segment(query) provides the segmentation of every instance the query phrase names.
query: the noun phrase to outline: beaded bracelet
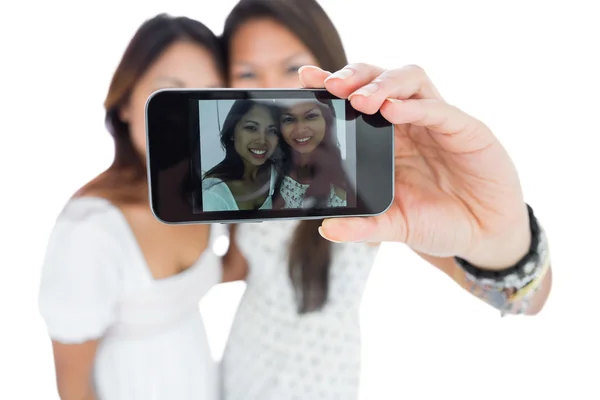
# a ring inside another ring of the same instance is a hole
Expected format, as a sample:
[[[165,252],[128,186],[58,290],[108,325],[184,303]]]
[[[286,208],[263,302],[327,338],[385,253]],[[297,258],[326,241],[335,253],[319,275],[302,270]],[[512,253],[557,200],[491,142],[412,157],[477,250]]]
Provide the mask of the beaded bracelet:
[[[524,313],[529,301],[534,295],[550,268],[550,261],[548,241],[545,233],[535,216],[531,207],[527,205],[532,236],[530,248],[527,254],[516,264],[509,268],[497,271],[480,269],[461,258],[455,257],[456,262],[464,272],[467,279],[480,288],[493,292],[502,297],[501,313]],[[518,310],[513,309],[517,301],[521,303]]]

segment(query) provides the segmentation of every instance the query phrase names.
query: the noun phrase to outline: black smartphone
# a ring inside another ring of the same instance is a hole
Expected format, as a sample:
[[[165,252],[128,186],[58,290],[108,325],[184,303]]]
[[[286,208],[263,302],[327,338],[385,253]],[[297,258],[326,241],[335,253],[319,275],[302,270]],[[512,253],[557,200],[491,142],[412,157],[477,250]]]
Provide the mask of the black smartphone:
[[[370,115],[356,111],[347,100],[339,98],[324,90],[295,89],[163,89],[151,94],[146,105],[147,158],[150,204],[155,217],[162,222],[172,224],[207,223],[236,223],[286,219],[316,219],[353,216],[374,216],[386,212],[394,197],[394,127],[378,113]]]

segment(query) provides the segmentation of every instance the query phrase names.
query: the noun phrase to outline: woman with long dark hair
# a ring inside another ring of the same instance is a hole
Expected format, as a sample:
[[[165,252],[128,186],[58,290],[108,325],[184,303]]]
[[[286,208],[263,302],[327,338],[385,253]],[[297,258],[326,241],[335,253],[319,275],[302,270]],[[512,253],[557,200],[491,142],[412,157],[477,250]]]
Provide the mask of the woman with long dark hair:
[[[286,144],[291,150],[291,157],[285,160],[284,177],[281,183],[279,193],[284,208],[305,208],[309,207],[320,208],[340,207],[348,205],[347,192],[352,190],[348,177],[344,170],[344,161],[340,150],[337,132],[336,112],[331,100],[320,99],[309,100],[286,100],[276,102],[282,107],[281,128],[282,136]]]
[[[280,130],[280,108],[272,104],[246,99],[235,101],[225,119],[220,135],[221,145],[225,152],[225,156],[223,160],[204,174],[202,181],[202,199],[203,211],[272,209],[272,197],[279,187],[278,177],[282,177],[282,161],[289,157],[287,147],[283,149],[280,146],[281,135]]]
[[[379,217],[317,221],[283,221],[236,225],[232,229],[227,264],[246,280],[246,289],[236,313],[222,363],[223,395],[226,400],[293,399],[301,400],[354,399],[358,398],[361,363],[359,304],[378,249],[363,242],[401,241],[466,289],[504,313],[537,314],[547,298],[551,282],[547,244],[532,212],[525,205],[515,168],[497,139],[482,123],[446,103],[421,69],[414,66],[391,70],[363,64],[348,64],[342,42],[330,19],[315,0],[240,0],[227,19],[222,37],[228,63],[228,79],[231,87],[293,88],[304,87],[325,88],[338,97],[349,98],[353,108],[370,115],[379,110],[395,127],[395,198],[390,210]],[[428,282],[414,282],[426,289]]]
[[[58,389],[61,399],[134,400],[167,400],[218,399],[217,367],[211,356],[198,303],[208,290],[228,276],[211,247],[216,232],[207,225],[187,226],[169,226],[158,222],[150,212],[145,158],[145,106],[147,97],[158,89],[170,87],[218,87],[223,85],[222,63],[218,40],[208,28],[195,20],[160,15],[145,22],[131,40],[114,74],[105,102],[107,126],[115,141],[115,152],[113,164],[70,199],[59,216],[49,241],[43,267],[39,303],[52,340]],[[181,142],[181,154],[174,154],[165,167],[178,168],[184,164],[187,143]]]

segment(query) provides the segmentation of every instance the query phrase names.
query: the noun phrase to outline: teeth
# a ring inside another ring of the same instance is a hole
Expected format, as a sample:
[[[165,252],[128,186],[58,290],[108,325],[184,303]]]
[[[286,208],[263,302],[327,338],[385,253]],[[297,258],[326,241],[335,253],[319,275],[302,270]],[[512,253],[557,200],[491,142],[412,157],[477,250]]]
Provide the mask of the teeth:
[[[263,155],[268,151],[266,150],[252,149],[248,149],[254,154],[259,155]]]
[[[304,138],[300,138],[294,139],[298,142],[303,143],[309,140],[312,137],[306,137]]]

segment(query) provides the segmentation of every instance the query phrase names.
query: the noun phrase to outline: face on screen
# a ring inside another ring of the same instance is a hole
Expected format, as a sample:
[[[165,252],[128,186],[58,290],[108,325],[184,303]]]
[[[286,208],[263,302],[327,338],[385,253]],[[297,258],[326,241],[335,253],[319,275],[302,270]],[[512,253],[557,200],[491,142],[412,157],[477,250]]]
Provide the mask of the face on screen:
[[[283,110],[281,121],[281,132],[284,139],[289,146],[295,151],[302,153],[310,153],[314,151],[323,140],[327,129],[327,124],[323,114],[322,106],[320,106],[315,102],[302,102],[290,106]]]
[[[235,150],[247,165],[259,166],[264,164],[273,154],[279,145],[279,139],[277,133],[279,128],[278,121],[274,120],[273,116],[266,107],[259,105],[254,105],[239,121],[236,125],[233,138]]]

